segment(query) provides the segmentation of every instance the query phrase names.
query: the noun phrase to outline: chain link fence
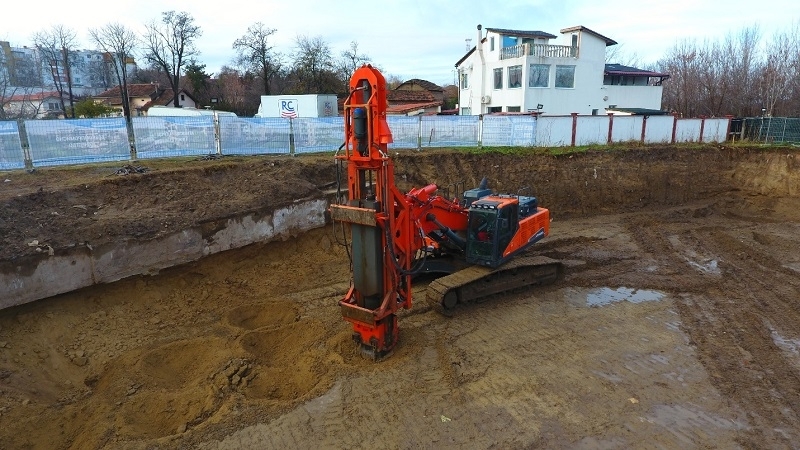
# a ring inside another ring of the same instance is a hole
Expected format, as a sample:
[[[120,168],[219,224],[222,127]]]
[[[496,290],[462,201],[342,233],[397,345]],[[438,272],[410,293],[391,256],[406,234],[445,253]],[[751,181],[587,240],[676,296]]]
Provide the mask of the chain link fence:
[[[298,154],[335,151],[344,141],[344,117],[310,118],[244,118],[215,116],[192,116],[133,117],[129,125],[124,118],[4,121],[0,122],[0,171],[47,166],[139,159],[207,155]],[[725,140],[730,119],[679,119],[669,116],[660,116],[645,120],[640,116],[576,116],[487,115],[483,116],[388,116],[387,121],[394,137],[389,149],[419,149],[441,147],[513,146],[518,147],[582,145],[641,140],[645,142],[719,142]],[[758,129],[758,140],[777,140],[774,136],[793,136],[796,142],[800,134],[800,119],[768,119],[753,126],[745,124],[741,133]]]
[[[732,121],[731,134],[731,139],[745,139],[753,142],[776,143],[783,143],[800,144],[800,118],[789,118],[759,117],[757,118],[751,118],[739,119]]]

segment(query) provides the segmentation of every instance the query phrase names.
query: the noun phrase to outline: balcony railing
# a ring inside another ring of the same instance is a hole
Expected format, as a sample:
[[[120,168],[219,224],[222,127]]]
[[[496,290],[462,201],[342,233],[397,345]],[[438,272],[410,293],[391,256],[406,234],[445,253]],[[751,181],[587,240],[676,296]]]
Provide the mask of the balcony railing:
[[[578,58],[578,47],[574,46],[553,45],[541,44],[531,44],[528,43],[524,44],[502,48],[500,52],[500,60],[518,58],[525,56],[549,57],[556,58]]]

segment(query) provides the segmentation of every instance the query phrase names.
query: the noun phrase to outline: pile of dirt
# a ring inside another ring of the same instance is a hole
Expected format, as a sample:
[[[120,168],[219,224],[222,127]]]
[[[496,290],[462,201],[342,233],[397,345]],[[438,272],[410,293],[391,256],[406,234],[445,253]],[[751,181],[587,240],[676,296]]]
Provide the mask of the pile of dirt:
[[[99,246],[115,240],[132,239],[145,240],[190,228],[208,222],[262,209],[270,210],[290,205],[297,200],[319,195],[320,190],[332,185],[337,177],[333,157],[309,155],[301,158],[283,157],[228,157],[214,160],[196,159],[142,161],[137,164],[138,171],[121,170],[119,165],[106,164],[95,166],[37,169],[31,173],[26,171],[4,172],[0,176],[4,182],[0,191],[0,260],[8,260],[49,247],[58,250],[79,245]]]

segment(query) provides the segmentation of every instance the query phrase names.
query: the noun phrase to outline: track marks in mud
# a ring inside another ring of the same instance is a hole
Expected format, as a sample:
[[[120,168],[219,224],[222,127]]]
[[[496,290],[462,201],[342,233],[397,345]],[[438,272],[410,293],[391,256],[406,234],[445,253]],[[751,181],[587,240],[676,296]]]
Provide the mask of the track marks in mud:
[[[781,348],[775,336],[790,340],[800,338],[800,310],[796,299],[800,298],[800,283],[791,267],[793,255],[800,253],[800,244],[792,224],[772,219],[768,214],[755,224],[739,218],[752,216],[753,211],[742,211],[738,203],[719,201],[706,207],[636,216],[631,227],[631,236],[671,274],[673,292],[679,293],[680,300],[675,303],[685,330],[716,387],[729,398],[734,399],[742,411],[747,411],[749,425],[740,436],[742,445],[759,447],[766,442],[786,444],[800,439],[792,425],[800,419],[800,381],[797,377],[794,355]],[[696,217],[703,217],[702,227],[695,223]]]

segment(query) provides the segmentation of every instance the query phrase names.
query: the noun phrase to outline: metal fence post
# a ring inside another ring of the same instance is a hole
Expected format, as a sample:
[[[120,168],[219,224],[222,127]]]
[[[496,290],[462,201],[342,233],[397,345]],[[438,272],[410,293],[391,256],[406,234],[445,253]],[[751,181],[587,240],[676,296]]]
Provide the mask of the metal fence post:
[[[290,155],[295,155],[295,137],[294,133],[293,122],[294,121],[292,118],[288,118],[289,122],[289,133]]]
[[[136,144],[135,135],[132,122],[132,117],[128,116],[125,118],[127,135],[130,148],[130,160],[137,160],[137,151]]]
[[[220,126],[218,113],[215,109],[212,114],[213,116],[214,136],[216,152],[217,156],[222,154],[221,145]]]
[[[478,118],[478,135],[477,146],[480,150],[482,147],[483,134],[484,120],[484,115],[479,113]]]
[[[29,170],[33,168],[32,156],[30,150],[30,145],[25,126],[25,122],[22,118],[17,120],[18,126],[18,130],[20,141],[21,147],[23,152],[24,164],[25,168]]]
[[[417,150],[421,152],[422,146],[421,147],[422,139],[422,115],[417,116],[418,120],[418,124],[417,145]]]

